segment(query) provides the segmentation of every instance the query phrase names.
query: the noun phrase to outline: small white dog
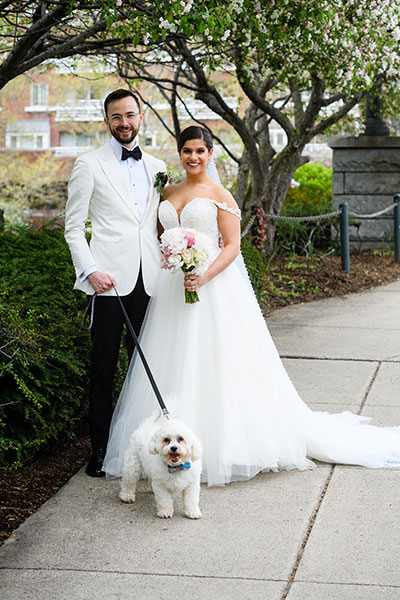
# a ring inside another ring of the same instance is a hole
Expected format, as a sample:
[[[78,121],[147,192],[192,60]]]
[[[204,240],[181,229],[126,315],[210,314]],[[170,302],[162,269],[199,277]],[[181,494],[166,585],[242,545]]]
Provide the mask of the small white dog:
[[[197,519],[202,517],[199,506],[201,466],[201,443],[190,429],[183,423],[175,419],[166,420],[162,415],[148,418],[132,435],[127,445],[124,456],[121,486],[119,497],[125,502],[130,503],[135,502],[136,486],[142,472],[150,479],[157,506],[157,515],[161,518],[169,518],[173,516],[174,509],[173,494],[182,493],[185,514],[188,518]]]

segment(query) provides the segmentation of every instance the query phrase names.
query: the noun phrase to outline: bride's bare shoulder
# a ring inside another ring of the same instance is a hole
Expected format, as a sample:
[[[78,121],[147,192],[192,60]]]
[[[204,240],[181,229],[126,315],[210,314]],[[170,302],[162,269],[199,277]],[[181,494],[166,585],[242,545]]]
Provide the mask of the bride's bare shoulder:
[[[230,208],[238,209],[238,206],[235,200],[230,192],[221,186],[216,186],[214,196],[214,200],[222,204],[225,204]]]
[[[164,188],[162,196],[162,200],[166,200],[171,198],[175,194],[179,193],[181,184],[180,183],[178,184],[172,184],[168,185]]]

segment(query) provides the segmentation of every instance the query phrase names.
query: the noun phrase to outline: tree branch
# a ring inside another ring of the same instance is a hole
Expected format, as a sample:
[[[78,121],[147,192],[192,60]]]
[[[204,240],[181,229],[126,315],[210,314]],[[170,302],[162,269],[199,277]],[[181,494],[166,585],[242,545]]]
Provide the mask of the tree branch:
[[[253,87],[247,80],[242,78],[238,72],[238,80],[243,90],[252,102],[265,113],[269,115],[274,120],[284,129],[288,137],[291,138],[296,136],[296,132],[289,118],[283,114],[270,103],[260,96]]]
[[[355,106],[366,96],[367,92],[365,90],[349,100],[340,110],[326,118],[321,121],[316,125],[309,131],[309,140],[318,135],[322,133],[331,126],[338,122],[341,119],[349,113],[351,109]]]

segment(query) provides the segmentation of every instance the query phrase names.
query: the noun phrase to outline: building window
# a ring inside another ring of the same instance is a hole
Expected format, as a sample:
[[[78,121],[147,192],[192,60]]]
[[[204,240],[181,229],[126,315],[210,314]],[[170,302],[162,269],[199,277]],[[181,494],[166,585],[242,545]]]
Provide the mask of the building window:
[[[78,90],[76,96],[78,100],[94,100],[99,99],[98,95],[94,89],[90,87],[89,88]]]
[[[5,147],[14,150],[41,150],[48,149],[50,144],[50,125],[48,119],[15,119],[6,124]]]
[[[68,132],[64,131],[60,133],[60,147],[90,147],[96,144],[93,136],[89,136],[81,133]]]
[[[48,84],[45,83],[41,84],[35,83],[31,83],[31,106],[48,106]]]
[[[10,137],[10,143],[9,147],[12,149],[21,150],[36,150],[43,149],[44,146],[43,137],[42,135],[26,134],[22,134],[20,135],[14,135]]]
[[[156,147],[156,134],[154,133],[150,133],[146,132],[144,136],[144,146],[152,147]]]

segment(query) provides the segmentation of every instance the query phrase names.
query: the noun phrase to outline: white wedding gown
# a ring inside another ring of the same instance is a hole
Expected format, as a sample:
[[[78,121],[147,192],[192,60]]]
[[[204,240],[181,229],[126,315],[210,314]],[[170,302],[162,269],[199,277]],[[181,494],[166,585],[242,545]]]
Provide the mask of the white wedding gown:
[[[231,481],[251,478],[262,470],[303,469],[313,468],[312,458],[331,463],[355,464],[370,467],[400,467],[400,428],[379,428],[367,424],[370,419],[347,412],[333,414],[311,411],[300,398],[282,364],[254,295],[234,263],[198,290],[200,301],[195,304],[185,304],[183,274],[162,271],[157,296],[151,300],[141,336],[141,345],[162,395],[171,413],[191,427],[202,441],[204,447],[202,480],[211,485],[221,485]],[[140,360],[135,352],[113,418],[104,469],[109,477],[120,476],[124,450],[129,437],[145,418],[158,409],[157,401]],[[183,208],[180,222],[175,208],[166,200],[160,204],[159,217],[164,229],[180,226],[192,227],[211,236],[215,244],[215,254],[219,253],[217,213],[227,207],[207,198],[196,198]]]

